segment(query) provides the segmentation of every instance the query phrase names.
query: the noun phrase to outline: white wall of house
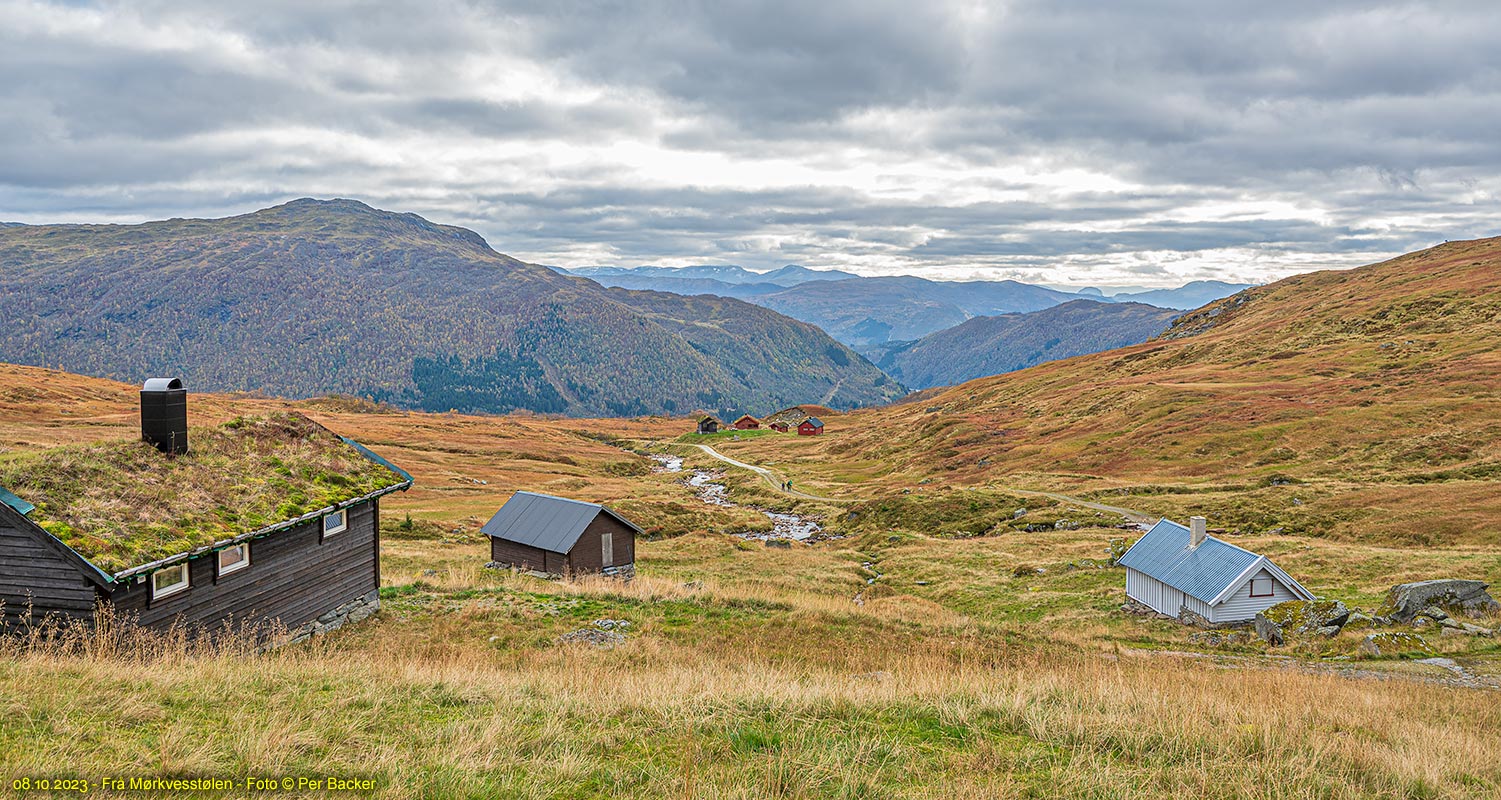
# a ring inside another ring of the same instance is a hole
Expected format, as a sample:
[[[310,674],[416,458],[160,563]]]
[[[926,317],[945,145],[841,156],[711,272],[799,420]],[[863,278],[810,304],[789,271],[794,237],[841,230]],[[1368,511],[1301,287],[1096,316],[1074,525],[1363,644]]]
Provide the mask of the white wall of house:
[[[1191,610],[1209,619],[1213,620],[1211,607],[1206,603],[1137,570],[1127,567],[1126,586],[1127,596],[1140,602],[1160,613],[1177,618],[1185,605]]]
[[[1213,622],[1234,622],[1250,620],[1259,612],[1276,604],[1298,598],[1287,586],[1273,577],[1269,571],[1263,569],[1251,578],[1271,579],[1274,591],[1270,597],[1251,597],[1252,579],[1248,579],[1230,596],[1213,609],[1213,614],[1207,616]]]

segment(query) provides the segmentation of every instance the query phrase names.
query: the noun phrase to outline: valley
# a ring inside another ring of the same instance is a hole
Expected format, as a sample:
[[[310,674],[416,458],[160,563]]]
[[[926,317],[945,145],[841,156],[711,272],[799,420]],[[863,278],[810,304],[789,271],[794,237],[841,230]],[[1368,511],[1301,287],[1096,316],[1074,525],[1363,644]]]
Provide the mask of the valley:
[[[1173,516],[1204,511],[1321,594],[1370,610],[1394,583],[1443,576],[1501,579],[1487,494],[1494,496],[1483,442],[1440,483],[1390,483],[1390,473],[1340,461],[1333,438],[1303,440],[1328,457],[1317,464],[1137,460],[1135,440],[1177,420],[1145,420],[1108,445],[1122,465],[1072,447],[1074,432],[1049,419],[1007,422],[1004,451],[979,427],[1018,399],[1041,404],[1050,385],[1081,387],[1077,374],[1133,366],[1132,350],[1063,362],[934,394],[905,405],[827,415],[828,434],[812,438],[758,431],[695,436],[683,417],[579,419],[410,412],[339,396],[298,401],[195,392],[190,413],[202,423],[273,410],[298,410],[404,466],[417,482],[384,508],[380,615],[313,641],[261,654],[172,646],[123,651],[10,650],[0,662],[0,702],[15,710],[0,727],[7,774],[35,773],[63,760],[87,772],[125,767],[170,773],[309,772],[374,776],[377,796],[765,796],[929,797],[1200,794],[1265,798],[1267,786],[1319,787],[1325,797],[1388,795],[1487,796],[1501,781],[1493,689],[1501,684],[1501,651],[1490,637],[1429,637],[1443,659],[1359,656],[1359,630],[1273,649],[1256,641],[1220,645],[1180,623],[1122,613],[1122,570],[1105,566],[1113,541],[1137,537],[1118,514],[1040,493]],[[517,488],[607,503],[643,527],[635,582],[587,578],[558,582],[483,568],[488,549],[477,527]],[[56,444],[133,435],[137,387],[34,368],[0,366],[0,456]],[[1468,527],[1416,542],[1359,514],[1317,531],[1292,526],[1302,509],[1351,508],[1376,491],[1392,499],[1368,507],[1426,523],[1461,515]],[[1205,394],[1255,391],[1255,377],[1227,385],[1200,367],[1158,370],[1149,384],[1118,377],[1123,386]],[[771,511],[816,521],[830,539],[770,547]],[[603,619],[624,632],[611,647],[563,642]],[[725,487],[726,504],[705,503],[686,476],[698,473]],[[1192,449],[1230,434],[1233,417],[1176,445]],[[209,700],[250,685],[259,702],[237,707]],[[1326,400],[1319,410],[1343,436],[1342,408]],[[1252,512],[1273,514],[1282,531],[1249,524]],[[1252,423],[1240,435],[1272,451]],[[1195,346],[1191,337],[1144,348]]]
[[[38,773],[54,763],[178,774],[315,772],[374,776],[377,796],[763,796],[963,797],[993,795],[1300,797],[1313,785],[1326,797],[1491,795],[1501,783],[1494,692],[1501,688],[1501,646],[1494,637],[1423,631],[1410,650],[1367,654],[1362,625],[1273,647],[1250,634],[1212,632],[1124,611],[1123,572],[1112,560],[1157,517],[1207,516],[1214,535],[1272,558],[1312,593],[1375,615],[1393,585],[1442,577],[1501,581],[1496,431],[1501,240],[1454,243],[1354,271],[1317,273],[1282,281],[1181,316],[1158,340],[917,394],[897,404],[845,412],[822,407],[823,436],[755,430],[697,434],[684,416],[582,417],[429,413],[338,394],[301,400],[193,391],[193,424],[219,423],[244,414],[297,411],[368,446],[413,474],[415,485],[382,508],[379,615],[304,643],[260,653],[157,639],[77,646],[10,640],[0,661],[0,704],[21,711],[0,724],[6,774]],[[606,504],[641,527],[632,583],[592,577],[553,581],[484,566],[490,553],[479,527],[518,489]],[[137,386],[33,367],[0,365],[0,460],[58,445],[136,436]],[[208,700],[241,685],[255,687],[258,703],[237,708]]]

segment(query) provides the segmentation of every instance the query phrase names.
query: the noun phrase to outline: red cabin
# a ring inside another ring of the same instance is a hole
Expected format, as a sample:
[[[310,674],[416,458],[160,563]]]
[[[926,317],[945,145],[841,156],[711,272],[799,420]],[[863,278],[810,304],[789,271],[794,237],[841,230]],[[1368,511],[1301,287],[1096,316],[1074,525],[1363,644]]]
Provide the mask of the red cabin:
[[[821,435],[824,430],[824,425],[820,420],[815,417],[809,417],[798,425],[798,435],[803,436],[812,436]]]
[[[789,425],[784,422],[773,422],[768,426],[773,430],[785,433],[789,431]]]
[[[742,416],[734,421],[732,427],[738,430],[750,430],[759,429],[761,424],[759,420],[747,414]]]

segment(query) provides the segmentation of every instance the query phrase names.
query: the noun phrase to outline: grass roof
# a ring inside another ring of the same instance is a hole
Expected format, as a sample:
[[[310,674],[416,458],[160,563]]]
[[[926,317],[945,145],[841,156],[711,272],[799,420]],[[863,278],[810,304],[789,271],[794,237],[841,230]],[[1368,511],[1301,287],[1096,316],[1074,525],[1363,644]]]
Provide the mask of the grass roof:
[[[189,428],[190,452],[170,457],[141,441],[122,441],[73,446],[0,457],[0,485],[37,506],[28,517],[104,570],[113,573],[284,521],[400,483],[404,478],[371,461],[314,422],[296,413],[278,413],[267,416],[241,417],[217,427]]]

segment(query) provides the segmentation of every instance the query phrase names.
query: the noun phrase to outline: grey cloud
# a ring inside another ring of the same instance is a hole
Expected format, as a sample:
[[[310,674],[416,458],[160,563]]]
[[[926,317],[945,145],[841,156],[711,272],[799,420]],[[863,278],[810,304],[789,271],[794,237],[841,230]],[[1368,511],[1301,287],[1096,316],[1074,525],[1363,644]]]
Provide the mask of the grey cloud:
[[[1127,3],[1024,0],[987,7],[940,3],[323,3],[193,4],[153,2],[51,10],[55,18],[98,13],[103,23],[41,32],[20,23],[0,30],[0,220],[226,215],[302,195],[349,196],[477,229],[501,249],[544,263],[586,251],[622,263],[688,259],[774,266],[789,261],[924,273],[985,269],[1040,275],[1064,260],[1079,269],[1163,270],[1140,255],[1253,250],[1267,269],[1304,268],[1311,253],[1338,264],[1367,253],[1391,253],[1444,239],[1493,234],[1501,183],[1500,7],[1488,2],[1273,2],[1232,6],[1145,0]],[[913,165],[951,178],[954,196],[902,194],[835,185],[764,188],[719,185],[712,174],[671,181],[613,162],[609,145],[625,141],[738,162],[774,158],[822,169],[873,166],[898,174]],[[1127,183],[1122,190],[1064,188],[981,172],[1014,165],[1087,171]],[[490,89],[511,81],[511,58],[571,89],[507,101]],[[1202,221],[1188,210],[1206,205],[1253,210]],[[1256,206],[1310,210],[1280,219]]]

